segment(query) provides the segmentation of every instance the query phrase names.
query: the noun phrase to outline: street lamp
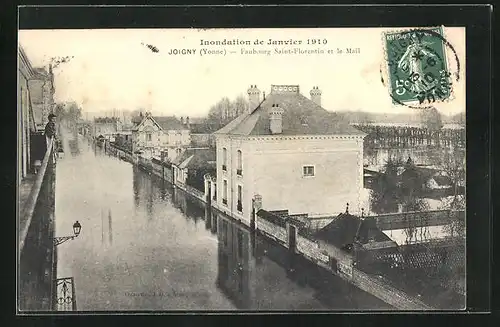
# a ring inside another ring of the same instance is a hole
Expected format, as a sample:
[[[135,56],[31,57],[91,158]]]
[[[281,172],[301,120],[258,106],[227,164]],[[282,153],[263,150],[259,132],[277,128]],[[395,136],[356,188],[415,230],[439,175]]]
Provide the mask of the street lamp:
[[[81,224],[77,221],[73,224],[73,228],[74,234],[75,235],[71,236],[55,237],[54,240],[54,245],[56,246],[61,244],[69,240],[72,240],[80,234],[81,230]]]

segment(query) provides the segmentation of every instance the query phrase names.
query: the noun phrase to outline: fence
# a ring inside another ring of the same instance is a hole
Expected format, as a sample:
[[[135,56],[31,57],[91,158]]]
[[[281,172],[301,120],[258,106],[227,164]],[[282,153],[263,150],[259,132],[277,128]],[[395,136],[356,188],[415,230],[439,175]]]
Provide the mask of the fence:
[[[206,201],[204,193],[197,189],[189,185],[185,184],[183,184],[184,189],[185,187],[186,192],[192,195],[200,200],[204,202]]]
[[[257,220],[256,226],[258,230],[262,232],[266,235],[274,239],[280,243],[280,244],[284,244],[287,248],[287,232],[284,226],[281,226],[267,220],[268,219],[260,216],[259,217],[261,218]]]
[[[18,262],[19,271],[18,288],[18,307],[20,311],[51,310],[51,299],[53,291],[52,278],[54,272],[53,261],[54,250],[53,243],[54,227],[55,177],[54,144],[52,140],[47,148],[39,171],[25,207],[21,209],[19,218],[20,226]]]
[[[465,129],[442,129],[438,131],[432,131],[426,128],[410,127],[382,126],[360,125],[356,124],[355,127],[368,134],[364,140],[365,147],[370,148],[398,147],[405,148],[419,146],[434,146],[438,147],[453,146],[457,146],[461,148],[465,148]]]
[[[433,210],[433,211],[415,212],[409,212],[385,214],[378,215],[374,217],[377,222],[377,227],[382,230],[401,229],[408,227],[409,224],[414,227],[419,227],[443,225],[450,223],[452,218],[458,218],[463,219],[465,216],[465,211]]]
[[[327,265],[330,261],[330,258],[326,252],[320,248],[318,243],[303,236],[299,235],[297,241],[297,249],[296,247],[297,252],[304,255],[309,259],[314,262],[321,262]]]

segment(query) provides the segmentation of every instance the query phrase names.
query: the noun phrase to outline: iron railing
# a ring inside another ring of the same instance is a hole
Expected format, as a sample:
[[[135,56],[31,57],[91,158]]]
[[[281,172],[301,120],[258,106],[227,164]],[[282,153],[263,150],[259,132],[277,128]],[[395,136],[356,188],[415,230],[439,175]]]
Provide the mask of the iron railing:
[[[54,281],[56,293],[53,299],[53,311],[77,311],[76,301],[76,297],[74,279],[73,277],[58,278]]]

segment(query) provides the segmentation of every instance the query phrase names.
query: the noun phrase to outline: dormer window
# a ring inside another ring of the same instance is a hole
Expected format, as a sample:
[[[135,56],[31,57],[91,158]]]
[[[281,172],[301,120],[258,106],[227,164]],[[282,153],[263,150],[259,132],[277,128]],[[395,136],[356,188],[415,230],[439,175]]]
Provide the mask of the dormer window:
[[[308,126],[308,122],[307,117],[303,116],[300,119],[301,125],[306,127]]]
[[[312,165],[305,165],[307,166],[303,166],[303,177],[314,177],[315,175],[315,167]]]

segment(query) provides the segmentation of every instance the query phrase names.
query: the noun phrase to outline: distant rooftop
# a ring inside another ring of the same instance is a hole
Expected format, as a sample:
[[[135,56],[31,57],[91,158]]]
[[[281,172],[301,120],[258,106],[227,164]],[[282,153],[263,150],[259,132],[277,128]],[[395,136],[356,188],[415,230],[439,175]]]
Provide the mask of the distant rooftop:
[[[180,122],[180,120],[173,116],[154,116],[153,119],[160,125],[162,129],[166,131],[171,130],[183,130],[187,128]]]
[[[184,153],[173,160],[172,163],[180,168],[197,169],[215,166],[216,154],[215,150],[207,148],[198,148],[196,149],[187,149]]]
[[[119,119],[115,117],[96,117],[98,118],[94,118],[94,122],[97,123],[115,123],[119,121]]]
[[[271,110],[275,109],[275,105],[284,110],[282,116],[283,126],[281,135],[366,135],[365,133],[353,127],[346,122],[338,118],[336,114],[326,110],[308,98],[302,95],[298,85],[272,85],[271,92],[251,113],[244,113],[216,132],[216,134],[221,134],[244,135],[248,136],[257,135],[271,135],[269,115]]]
[[[356,239],[362,244],[366,244],[371,240],[375,242],[387,242],[392,240],[379,229],[376,224],[376,220],[370,217],[364,219],[347,213],[342,213],[329,224],[324,227],[315,234],[314,237],[341,248],[347,245],[354,243]]]

